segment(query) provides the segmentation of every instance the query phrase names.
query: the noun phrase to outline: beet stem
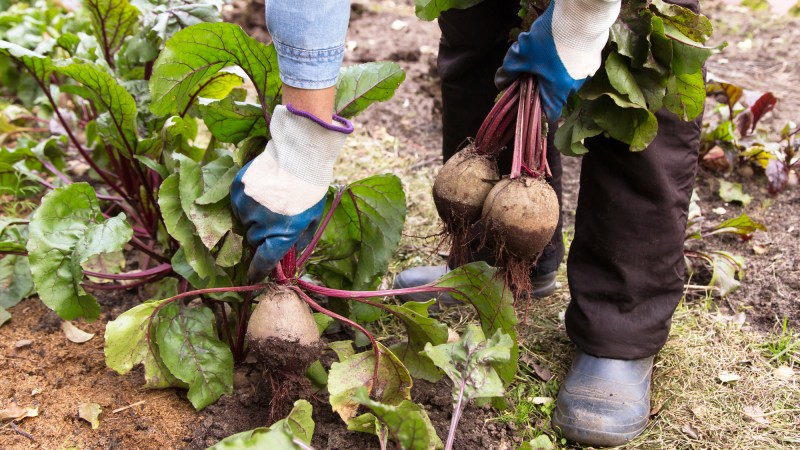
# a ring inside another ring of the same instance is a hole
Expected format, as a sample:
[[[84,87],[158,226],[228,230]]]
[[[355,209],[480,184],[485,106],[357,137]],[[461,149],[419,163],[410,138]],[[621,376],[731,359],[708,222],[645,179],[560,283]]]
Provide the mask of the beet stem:
[[[297,271],[298,270],[302,271],[304,265],[311,255],[322,236],[324,231],[332,218],[334,213],[340,202],[344,193],[344,189],[339,189],[332,202],[330,209],[320,225],[317,229],[312,239],[296,262]]]
[[[377,297],[405,295],[419,293],[453,292],[454,288],[436,286],[431,284],[408,288],[371,291],[353,291],[334,289],[313,284],[297,278],[296,285],[314,293],[331,297],[348,299],[359,299]]]
[[[525,101],[527,94],[527,84],[520,84],[519,107],[517,113],[516,130],[515,134],[514,149],[510,177],[511,179],[515,179],[519,177],[521,173],[522,155],[523,147],[524,143],[525,125],[524,119],[527,108]]]
[[[237,325],[237,338],[235,343],[232,342],[234,354],[240,357],[244,354],[244,340],[251,310],[250,306],[252,301],[252,291],[248,291],[245,295],[245,299],[241,307],[239,321]]]
[[[149,277],[158,274],[171,272],[172,268],[171,264],[164,263],[154,267],[143,271],[130,273],[114,274],[95,272],[84,270],[83,273],[88,276],[99,278],[115,280],[136,280]]]
[[[350,326],[357,329],[366,335],[371,341],[375,355],[375,362],[372,379],[372,385],[370,388],[370,396],[373,396],[378,384],[378,375],[380,355],[380,350],[373,335],[363,327],[357,323],[345,317],[324,308],[317,303],[298,287],[296,286],[288,286],[293,290],[313,309],[319,312],[341,321]]]
[[[514,94],[498,113],[496,117],[491,120],[487,128],[486,133],[481,141],[476,141],[476,147],[481,154],[494,154],[497,150],[503,146],[505,142],[502,137],[505,133],[505,129],[509,127],[514,119],[516,110],[518,106],[519,93],[514,91]]]
[[[510,102],[512,103],[515,101],[511,99],[517,90],[519,82],[517,79],[506,89],[490,111],[489,113],[482,123],[476,135],[476,146],[480,151],[487,138],[486,133],[489,125],[493,123],[498,119],[498,115],[505,105]]]

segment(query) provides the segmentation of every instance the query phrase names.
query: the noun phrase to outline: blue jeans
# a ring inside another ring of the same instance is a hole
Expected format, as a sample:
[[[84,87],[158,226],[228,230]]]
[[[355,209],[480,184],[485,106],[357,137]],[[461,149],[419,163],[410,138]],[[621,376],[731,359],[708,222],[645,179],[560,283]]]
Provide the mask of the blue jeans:
[[[343,58],[345,49],[345,41],[350,15],[350,0],[265,0],[267,26],[272,38],[277,52],[281,79],[283,83],[293,87],[307,89],[322,89],[335,85]]]

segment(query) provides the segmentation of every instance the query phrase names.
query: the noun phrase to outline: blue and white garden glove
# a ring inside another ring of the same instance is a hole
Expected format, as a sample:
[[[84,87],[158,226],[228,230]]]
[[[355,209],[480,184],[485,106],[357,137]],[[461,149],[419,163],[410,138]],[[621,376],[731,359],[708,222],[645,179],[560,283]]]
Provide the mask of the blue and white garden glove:
[[[601,64],[601,52],[608,40],[609,30],[619,14],[622,0],[551,0],[547,10],[532,25],[529,31],[522,33],[506,54],[502,67],[498,71],[495,82],[502,89],[508,86],[522,73],[536,74],[540,89],[540,95],[546,116],[552,122],[559,118],[568,97],[578,91],[585,81],[597,71]]]
[[[256,249],[248,274],[250,279],[255,282],[262,281],[275,267],[294,244],[301,250],[309,243],[322,217],[326,194],[333,177],[333,166],[343,146],[347,135],[353,132],[353,126],[348,120],[334,115],[334,123],[328,123],[306,112],[294,109],[291,105],[280,105],[275,108],[270,125],[271,138],[264,152],[243,167],[238,173],[231,186],[231,198],[233,211],[246,228],[248,243]]]

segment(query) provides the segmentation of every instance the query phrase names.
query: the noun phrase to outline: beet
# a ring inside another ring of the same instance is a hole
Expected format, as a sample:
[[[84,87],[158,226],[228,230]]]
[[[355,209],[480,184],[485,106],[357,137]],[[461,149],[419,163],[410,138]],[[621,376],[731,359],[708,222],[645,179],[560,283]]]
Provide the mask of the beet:
[[[246,337],[250,350],[261,364],[271,372],[278,373],[303,375],[308,366],[319,358],[322,347],[319,332],[313,316],[307,304],[291,289],[281,286],[275,286],[258,298],[259,302],[252,314],[248,324]]]
[[[557,226],[560,214],[558,199],[553,189],[541,178],[520,177],[515,179],[507,178],[497,183],[487,197],[483,209],[482,216],[486,229],[488,238],[495,248],[504,249],[517,258],[525,260],[535,260],[551,240]]]
[[[475,222],[480,218],[484,201],[498,179],[499,175],[497,164],[494,159],[477,153],[472,147],[467,147],[450,158],[440,171],[433,186],[433,199],[439,215],[444,222],[447,229],[452,230]]]

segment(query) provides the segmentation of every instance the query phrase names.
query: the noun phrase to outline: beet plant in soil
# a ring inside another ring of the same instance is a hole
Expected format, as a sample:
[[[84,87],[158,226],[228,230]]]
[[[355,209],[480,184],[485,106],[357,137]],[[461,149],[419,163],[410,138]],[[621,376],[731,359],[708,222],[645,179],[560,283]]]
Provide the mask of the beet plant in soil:
[[[258,314],[249,332],[252,350],[260,356],[278,394],[272,405],[276,414],[303,379],[304,366],[316,383],[327,382],[331,406],[347,423],[357,414],[360,404],[353,395],[365,387],[375,401],[392,407],[409,401],[413,376],[436,382],[443,374],[421,351],[427,343],[438,345],[447,341],[447,326],[428,316],[429,303],[398,305],[381,303],[380,298],[408,291],[376,291],[399,241],[405,215],[405,198],[398,177],[381,174],[330,190],[325,220],[307,249],[289,254],[267,284],[247,285],[246,275],[252,254],[230,209],[229,188],[236,171],[266,147],[270,115],[281,96],[275,49],[251,39],[235,24],[197,22],[219,20],[219,11],[214,5],[156,5],[142,12],[124,0],[87,3],[90,21],[76,19],[75,33],[64,32],[42,51],[0,40],[2,62],[35,80],[43,107],[36,110],[37,120],[51,120],[56,136],[32,131],[1,152],[13,181],[42,186],[46,193],[30,216],[2,222],[3,268],[14,274],[9,305],[34,292],[64,319],[98,319],[101,310],[94,293],[101,291],[133,291],[148,300],[109,322],[105,336],[106,364],[123,375],[143,363],[146,388],[187,388],[189,401],[199,410],[232,391],[233,365],[249,351],[246,338],[251,314]],[[434,283],[411,291],[446,292],[474,306],[487,336],[500,329],[513,338],[516,321],[510,295],[486,264],[470,264]],[[342,70],[337,86],[336,112],[350,118],[376,101],[388,100],[405,75],[394,63],[371,63]],[[331,344],[341,357],[327,372],[313,357],[321,345],[308,317],[308,308],[358,329],[356,343],[372,346],[358,353],[350,343]],[[386,313],[397,317],[408,329],[408,337],[385,346],[374,339],[367,327]],[[262,329],[264,311],[288,310],[305,321],[272,323]],[[516,369],[516,345],[508,362],[496,365],[504,383],[510,382]],[[329,297],[327,309],[312,300],[309,294]],[[71,168],[74,160],[89,167],[81,176]],[[287,351],[283,362],[277,360],[276,346]]]
[[[714,224],[703,214],[697,194],[693,192],[688,214],[688,221],[684,251],[684,256],[690,281],[686,287],[686,291],[697,291],[710,292],[724,297],[738,288],[744,276],[745,260],[743,256],[728,251],[707,249],[711,236],[724,235],[733,235],[748,241],[757,230],[766,231],[766,227],[761,223],[752,219],[746,214]],[[697,285],[699,280],[708,281],[703,285]]]
[[[745,179],[757,172],[762,173],[766,179],[768,192],[772,195],[776,195],[787,188],[797,186],[800,167],[800,142],[797,137],[800,129],[795,122],[786,123],[777,137],[757,127],[760,120],[776,106],[779,100],[770,92],[763,93],[746,90],[737,85],[721,81],[712,81],[707,86],[707,94],[717,99],[720,103],[708,117],[701,140],[701,165],[716,174],[726,175],[733,170],[737,170]],[[720,195],[726,200],[723,190],[726,182],[721,181]]]

